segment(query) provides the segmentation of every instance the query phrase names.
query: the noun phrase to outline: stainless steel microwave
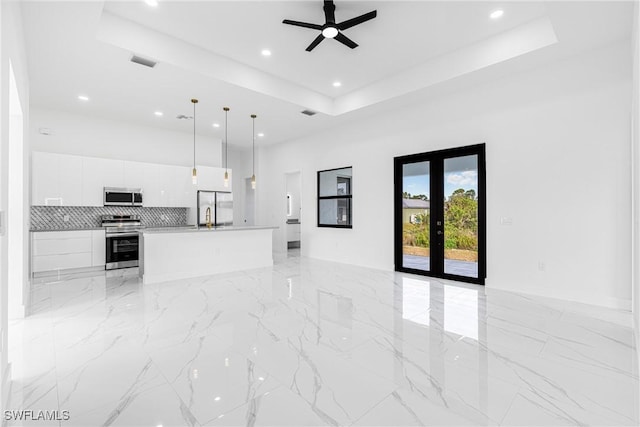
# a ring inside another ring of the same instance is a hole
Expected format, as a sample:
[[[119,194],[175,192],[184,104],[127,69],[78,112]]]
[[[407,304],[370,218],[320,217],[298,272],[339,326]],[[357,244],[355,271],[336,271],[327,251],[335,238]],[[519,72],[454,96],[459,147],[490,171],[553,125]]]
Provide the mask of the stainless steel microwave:
[[[109,187],[104,187],[104,206],[143,206],[143,197],[142,190],[140,189]]]

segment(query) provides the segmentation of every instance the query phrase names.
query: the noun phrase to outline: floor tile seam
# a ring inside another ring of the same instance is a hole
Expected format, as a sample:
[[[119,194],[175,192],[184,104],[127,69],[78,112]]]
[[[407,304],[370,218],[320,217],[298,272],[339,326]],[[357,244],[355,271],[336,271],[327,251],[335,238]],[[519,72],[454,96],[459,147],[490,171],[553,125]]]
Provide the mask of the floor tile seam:
[[[160,384],[156,386],[149,389],[150,390],[157,388],[163,385],[168,386],[178,400],[184,407],[188,409],[191,415],[195,420],[197,425],[202,426],[203,424],[193,412],[191,408],[187,406],[187,405],[182,398],[175,388],[173,384],[169,381],[164,372],[160,368],[157,363],[152,356],[147,353],[143,347],[142,349],[148,357],[152,364],[164,381],[164,384]]]
[[[582,313],[572,312],[567,312],[565,311],[559,320],[560,321],[566,324],[579,327],[584,325],[583,324],[573,320],[569,320],[565,318],[565,315],[569,316],[571,315],[576,316],[583,317],[589,320],[594,320],[606,324],[607,327],[612,327],[625,330],[625,332],[633,333],[635,328],[633,324],[633,319],[631,314],[629,314],[630,319],[628,324],[622,324],[615,322],[610,321],[594,316],[586,315]]]
[[[558,360],[549,355],[548,351],[545,352],[548,341],[555,338],[550,335],[543,347],[536,356],[535,355],[527,351],[510,348],[503,345],[496,345],[492,346],[489,344],[484,344],[490,353],[495,353],[499,356],[506,357],[511,360],[515,356],[524,356],[527,358],[531,358],[546,362],[553,365],[557,365],[559,364],[570,369],[578,369],[582,371],[586,371],[587,373],[594,374],[591,370],[583,368],[568,360]],[[621,373],[615,372],[611,371],[613,375],[624,375]],[[602,367],[601,367],[601,369],[607,369]]]
[[[271,378],[277,385],[277,386],[260,394],[255,396],[247,401],[243,401],[236,405],[226,410],[222,413],[216,417],[205,421],[200,424],[203,425],[208,425],[214,422],[221,417],[226,416],[230,413],[244,406],[246,406],[251,402],[264,396],[280,389],[281,388],[286,391],[291,392],[291,390],[278,379],[271,374],[269,374]],[[309,403],[305,399],[299,396],[305,403]]]
[[[386,399],[392,397],[394,393],[395,393],[402,387],[396,386],[391,392],[386,395],[372,406],[372,407],[365,411],[362,415],[352,422],[349,426],[353,426],[357,424],[360,420],[367,416],[370,413],[377,407],[381,405]]]
[[[500,426],[504,425],[504,421],[512,409],[516,399],[520,394],[521,390],[527,386],[522,386],[517,387],[516,391],[512,397],[508,407],[499,421]]]
[[[512,367],[510,362],[504,365],[504,367],[510,375],[491,375],[486,378],[492,379],[512,385],[520,389],[524,388],[528,389],[530,388],[523,384],[523,380],[517,372],[517,368]],[[612,376],[607,376],[596,374],[589,370],[581,368],[577,368],[573,365],[560,361],[549,359],[544,359],[543,362],[553,366],[560,364],[565,367],[571,369],[577,369],[582,372],[585,372],[589,374],[596,375],[604,380],[612,380]],[[629,381],[634,382],[635,380],[625,377],[621,377],[619,378],[613,378],[614,381],[621,381],[627,385]],[[455,364],[449,360],[445,360],[445,364],[455,369]],[[465,369],[474,370],[474,368],[467,365],[462,365]],[[542,357],[534,357],[539,361]],[[531,366],[529,363],[526,363],[527,368]],[[578,390],[578,394],[583,395],[583,393]],[[516,364],[521,364],[521,362],[515,361]],[[621,374],[616,374],[614,375],[618,376]]]
[[[192,414],[200,426],[212,423],[220,417],[203,421],[199,419],[193,411],[182,398],[176,389],[173,382],[167,377],[165,373],[157,364],[152,355],[150,355],[146,349],[143,349],[149,357],[154,365],[158,370],[168,386],[169,386],[176,396]],[[240,352],[232,349],[227,350],[232,354],[250,361],[256,366],[268,373],[270,378],[277,383],[277,387],[274,390],[280,387],[286,387],[282,382],[264,367]],[[249,403],[250,402],[244,401],[222,413],[221,415],[225,415]],[[240,385],[230,390],[234,390],[241,387]],[[264,395],[263,393],[256,397]],[[221,338],[215,336],[219,339]]]
[[[534,385],[528,384],[522,384],[523,379],[519,385],[512,381],[507,379],[497,378],[499,380],[506,383],[516,386],[518,391],[516,392],[511,403],[511,407],[513,405],[517,396],[522,396],[524,398],[523,392],[532,393],[538,395],[538,391],[542,393],[547,394],[547,392],[543,391],[538,387]],[[580,399],[584,399],[591,400],[588,395],[584,394],[579,390],[571,390],[571,395],[579,397]],[[501,422],[501,424],[509,413],[509,409],[505,414]],[[558,386],[564,389],[563,384],[561,384]],[[571,401],[576,400],[576,398],[572,398]],[[550,409],[545,409],[548,411]]]
[[[637,361],[637,357],[631,360],[632,365],[630,371],[621,369],[620,371],[610,369],[607,364],[601,360],[595,360],[591,361],[587,360],[574,360],[568,359],[561,354],[557,354],[555,359],[552,354],[548,354],[552,351],[548,350],[545,352],[541,352],[538,357],[538,358],[543,360],[552,364],[558,364],[582,371],[585,371],[590,374],[602,377],[601,373],[608,372],[612,375],[628,378],[629,380],[636,381],[640,380],[638,374]],[[558,340],[551,336],[549,340],[553,340],[562,345]],[[569,350],[580,353],[569,347]],[[597,372],[592,369],[597,368]]]

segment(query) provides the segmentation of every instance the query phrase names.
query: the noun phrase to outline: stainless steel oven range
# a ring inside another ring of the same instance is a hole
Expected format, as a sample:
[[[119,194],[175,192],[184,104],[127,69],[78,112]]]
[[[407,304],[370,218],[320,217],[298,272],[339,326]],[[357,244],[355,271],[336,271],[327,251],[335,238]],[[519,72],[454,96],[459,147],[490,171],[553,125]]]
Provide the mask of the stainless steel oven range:
[[[106,270],[134,267],[139,266],[139,231],[142,226],[140,216],[136,215],[103,215],[101,218],[102,227],[105,227],[106,243]]]

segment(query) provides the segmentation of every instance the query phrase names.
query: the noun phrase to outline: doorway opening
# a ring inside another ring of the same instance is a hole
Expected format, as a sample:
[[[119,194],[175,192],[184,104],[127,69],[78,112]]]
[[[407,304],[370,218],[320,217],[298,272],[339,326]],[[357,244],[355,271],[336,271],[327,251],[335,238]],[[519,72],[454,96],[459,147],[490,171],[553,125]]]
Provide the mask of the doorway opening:
[[[394,159],[395,188],[394,202],[395,216],[395,267],[399,271],[484,285],[486,276],[486,193],[485,144],[477,145],[398,157]]]
[[[286,201],[286,223],[285,227],[286,231],[287,250],[290,255],[299,254],[301,246],[301,172],[296,172],[285,174],[285,181],[286,185],[285,189]]]

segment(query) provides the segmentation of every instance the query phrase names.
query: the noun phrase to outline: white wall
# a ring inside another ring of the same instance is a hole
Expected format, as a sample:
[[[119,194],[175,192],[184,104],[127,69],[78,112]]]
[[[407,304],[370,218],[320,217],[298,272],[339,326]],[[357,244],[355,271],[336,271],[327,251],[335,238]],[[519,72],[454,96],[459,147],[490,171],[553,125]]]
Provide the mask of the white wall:
[[[632,272],[633,286],[633,307],[636,331],[636,347],[640,346],[640,3],[636,0],[634,12],[634,24],[632,34],[633,82],[632,99],[632,126],[633,178],[632,182],[633,190],[633,208],[632,212],[633,218]],[[640,352],[637,352],[639,365],[640,365]]]
[[[395,156],[487,142],[487,194],[488,270],[487,287],[542,295],[630,309],[630,170],[629,129],[631,77],[628,42],[622,42],[551,65],[481,86],[392,111],[296,141],[271,147],[262,157],[263,190],[258,192],[260,204],[266,207],[259,212],[260,223],[275,224],[283,217],[283,203],[268,204],[268,200],[281,200],[285,172],[299,169],[302,173],[303,210],[309,214],[301,226],[305,242],[301,250],[304,256],[393,270],[393,160]],[[316,228],[316,172],[320,170],[353,165],[353,229]],[[279,251],[286,248],[284,230],[276,230],[274,244]],[[513,226],[500,226],[499,219],[504,216],[513,217]],[[546,271],[538,271],[538,262],[544,262]]]
[[[191,166],[193,162],[193,132],[176,132],[156,127],[142,126],[120,121],[108,120],[65,112],[32,107],[30,117],[30,134],[32,150],[116,159],[122,159],[152,163]],[[205,166],[221,166],[221,141],[216,138],[198,135],[196,139],[196,163]],[[51,130],[51,135],[43,135],[38,132],[42,127]]]
[[[9,62],[13,66],[18,93],[24,116],[24,127],[23,134],[27,135],[27,131],[29,116],[29,89],[26,57],[25,53],[20,2],[2,2],[0,4],[0,90],[1,94],[0,113],[0,211],[6,211],[8,206],[8,188],[13,183],[9,179],[8,171],[9,133],[11,116],[9,106],[10,91],[9,72]],[[8,239],[6,234],[0,236],[0,386],[0,406],[6,404],[8,396],[8,386],[7,382],[10,372],[7,351],[8,321],[8,304],[7,300],[8,282],[7,272],[8,262]],[[28,156],[24,156],[25,160],[23,171],[24,187],[29,188],[29,178]],[[26,223],[22,234],[28,243],[28,229]],[[23,208],[28,208],[28,191],[24,196]],[[29,142],[27,137],[23,149],[28,150]],[[28,271],[28,265],[23,265],[23,271]],[[28,251],[28,244],[24,244],[24,250]]]
[[[234,217],[233,219],[234,225],[244,225],[246,220],[245,213],[245,200],[246,196],[245,179],[251,177],[252,173],[252,153],[250,149],[240,149],[230,146],[228,153],[228,166],[233,172],[232,190],[234,199]],[[256,182],[259,186],[259,181]]]

